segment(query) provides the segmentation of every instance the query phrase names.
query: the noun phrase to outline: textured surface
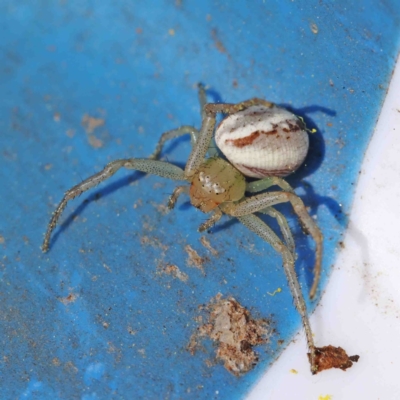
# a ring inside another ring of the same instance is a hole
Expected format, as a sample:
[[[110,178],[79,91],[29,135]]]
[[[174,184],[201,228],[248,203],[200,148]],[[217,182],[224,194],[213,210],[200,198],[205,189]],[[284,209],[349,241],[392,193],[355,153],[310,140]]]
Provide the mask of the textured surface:
[[[182,124],[200,124],[195,85],[199,80],[211,86],[210,99],[235,102],[255,96],[288,105],[319,131],[311,137],[311,152],[305,167],[290,179],[318,219],[325,235],[324,285],[345,225],[358,168],[383,99],[398,48],[399,8],[398,1],[370,1],[356,7],[344,2],[289,2],[270,2],[248,7],[246,2],[157,2],[149,10],[148,3],[71,1],[65,2],[0,2],[0,23],[2,27],[0,75],[2,98],[0,102],[1,200],[0,212],[1,280],[0,336],[3,348],[0,381],[5,398],[125,398],[134,395],[143,398],[239,398],[274,358],[277,340],[288,340],[299,327],[299,318],[294,310],[279,258],[271,249],[238,224],[225,219],[207,236],[218,256],[201,244],[196,229],[205,216],[181,201],[175,211],[165,216],[163,206],[175,185],[163,179],[124,172],[70,204],[53,239],[51,251],[43,256],[39,248],[48,218],[65,191],[115,158],[145,157],[153,151],[160,133]],[[214,356],[211,343],[193,357],[185,349],[196,326],[197,306],[207,302],[219,292],[232,296],[258,317],[271,317],[276,331],[271,346],[258,348],[261,361],[254,371],[238,380],[219,365],[210,367],[204,362]],[[299,254],[297,267],[306,293],[311,281],[312,247],[293,219]],[[167,147],[165,156],[182,167],[189,152],[189,140],[182,140]],[[163,273],[167,264],[177,265],[187,280]],[[193,268],[193,248],[202,258],[202,268]],[[283,291],[269,296],[280,286]]]

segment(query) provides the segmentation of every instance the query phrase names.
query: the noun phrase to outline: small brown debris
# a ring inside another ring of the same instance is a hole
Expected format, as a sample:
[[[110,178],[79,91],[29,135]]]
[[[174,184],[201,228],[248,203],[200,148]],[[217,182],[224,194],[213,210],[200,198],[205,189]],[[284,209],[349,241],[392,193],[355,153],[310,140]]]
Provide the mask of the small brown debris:
[[[210,251],[213,256],[217,256],[219,254],[217,250],[212,247],[211,244],[208,239],[204,236],[203,235],[200,239],[201,244],[207,249]]]
[[[101,148],[103,145],[103,141],[95,136],[93,135],[88,135],[88,140],[90,145],[94,148]]]
[[[128,333],[131,335],[136,335],[137,331],[132,328],[129,326],[128,327]]]
[[[95,148],[101,148],[103,145],[103,141],[95,136],[93,133],[96,129],[104,125],[105,124],[105,120],[101,118],[96,118],[92,117],[87,114],[85,114],[82,119],[81,123],[83,127],[84,127],[88,136],[88,140],[90,145]]]
[[[53,365],[58,367],[58,366],[62,365],[61,364],[60,360],[56,357],[52,359],[52,363]]]
[[[69,361],[65,363],[65,369],[69,372],[78,373],[79,370],[78,369],[71,361]]]
[[[222,295],[219,294],[204,308],[210,312],[208,323],[202,325],[192,337],[188,346],[189,351],[194,354],[198,346],[198,338],[209,336],[217,345],[216,358],[222,361],[226,369],[233,374],[238,376],[251,370],[258,363],[258,355],[253,349],[254,346],[266,343],[269,335],[268,324],[266,320],[256,320],[252,318],[249,311],[238,303],[234,298],[222,299]]]
[[[215,45],[219,52],[223,53],[227,53],[227,51],[225,47],[219,38],[218,35],[217,28],[216,30],[215,28],[211,30],[211,35]]]
[[[324,370],[335,368],[339,368],[344,371],[348,368],[352,367],[353,362],[358,362],[360,356],[356,355],[352,356],[348,356],[344,349],[340,347],[335,347],[331,345],[321,347],[316,347],[316,356],[315,360],[319,370],[315,371],[315,375],[316,374]],[[310,360],[310,353],[307,354]]]
[[[81,122],[82,126],[86,129],[86,133],[90,134],[94,132],[94,130],[104,125],[105,124],[105,120],[101,118],[96,118],[91,116],[87,114],[84,114],[84,115]]]
[[[70,293],[68,296],[57,299],[65,305],[69,305],[67,304],[74,302],[78,297],[79,296],[73,293]]]
[[[205,273],[203,265],[204,261],[205,262],[204,258],[200,257],[196,250],[193,249],[190,245],[186,245],[185,247],[185,251],[186,251],[188,255],[187,262],[188,265],[196,268],[202,271],[203,275]]]
[[[188,276],[188,275],[180,270],[176,265],[171,265],[171,264],[164,267],[160,267],[159,269],[159,273],[162,274],[164,274],[171,275],[171,276],[180,280],[183,282],[187,282],[189,277]]]
[[[5,239],[4,236],[0,235],[0,244],[4,244],[5,243]]]

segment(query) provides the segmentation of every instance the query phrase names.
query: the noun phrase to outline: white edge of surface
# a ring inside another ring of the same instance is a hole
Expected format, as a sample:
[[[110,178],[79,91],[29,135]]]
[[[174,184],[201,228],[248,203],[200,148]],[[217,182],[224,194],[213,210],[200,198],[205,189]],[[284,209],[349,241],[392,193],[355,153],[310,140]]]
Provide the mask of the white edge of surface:
[[[301,400],[400,399],[400,183],[400,65],[399,58],[371,141],[364,158],[351,212],[349,227],[344,236],[344,247],[339,254],[321,302],[311,317],[311,322],[317,346],[331,345],[343,347],[349,355],[360,355],[359,362],[345,372],[341,370],[331,370],[312,376],[309,371],[304,333],[300,332],[275,363],[249,393],[246,400],[274,400],[297,399]]]

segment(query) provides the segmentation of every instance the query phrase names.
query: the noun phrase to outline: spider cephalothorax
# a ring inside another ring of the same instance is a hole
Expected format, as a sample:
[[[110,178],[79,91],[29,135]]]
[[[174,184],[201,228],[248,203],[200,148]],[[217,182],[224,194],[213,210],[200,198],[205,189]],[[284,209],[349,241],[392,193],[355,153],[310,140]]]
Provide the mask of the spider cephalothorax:
[[[308,134],[302,120],[285,109],[264,100],[256,98],[236,104],[206,104],[204,87],[200,86],[199,95],[202,112],[202,125],[200,130],[190,126],[184,126],[167,132],[162,135],[154,153],[147,159],[122,159],[111,162],[101,171],[67,191],[53,214],[46,233],[42,247],[44,252],[48,250],[52,231],[68,201],[110,177],[121,168],[132,169],[187,183],[176,187],[169,201],[169,208],[173,208],[178,197],[183,193],[188,194],[193,205],[205,213],[212,212],[211,217],[199,227],[200,232],[207,229],[217,222],[224,213],[237,218],[252,231],[271,244],[282,256],[284,269],[296,307],[301,316],[310,351],[309,356],[312,372],[317,373],[316,350],[304,300],[294,267],[296,257],[294,241],[285,217],[272,206],[281,203],[290,202],[303,227],[313,238],[316,244],[314,274],[314,281],[310,291],[310,299],[315,296],[319,280],[322,254],[322,235],[318,227],[307,211],[302,200],[296,195],[291,187],[282,177],[296,170],[303,162],[308,149]],[[157,160],[166,141],[187,134],[191,134],[192,150],[184,170],[170,163]],[[256,213],[266,214],[276,219],[283,237],[282,241]],[[214,132],[217,144],[229,162],[220,157],[213,143]],[[219,112],[225,114],[225,117],[215,131],[216,116]],[[264,191],[272,186],[277,186],[282,190],[276,191]],[[245,175],[259,179],[252,182],[246,182]],[[246,192],[250,194],[259,193],[248,197],[244,196]]]

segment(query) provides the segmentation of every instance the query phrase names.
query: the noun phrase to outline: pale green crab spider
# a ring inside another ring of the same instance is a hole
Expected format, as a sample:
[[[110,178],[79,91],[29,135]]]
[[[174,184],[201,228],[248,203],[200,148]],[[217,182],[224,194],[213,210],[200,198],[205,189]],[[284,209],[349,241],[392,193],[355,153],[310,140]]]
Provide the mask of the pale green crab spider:
[[[49,248],[51,234],[68,202],[112,176],[121,168],[135,170],[186,183],[177,187],[170,198],[168,206],[172,210],[180,194],[189,194],[192,205],[206,213],[211,213],[210,218],[199,227],[199,231],[204,231],[216,223],[224,213],[236,218],[248,228],[270,244],[282,256],[283,266],[296,307],[301,316],[302,322],[306,335],[312,372],[316,373],[318,369],[315,346],[305,303],[295,270],[295,244],[285,217],[272,206],[289,201],[297,215],[304,230],[311,235],[316,243],[314,273],[314,279],[309,295],[313,299],[316,293],[320,276],[323,238],[320,230],[308,213],[303,201],[296,195],[291,187],[282,177],[296,170],[303,162],[308,150],[308,135],[305,125],[301,119],[287,110],[262,99],[254,98],[237,104],[213,103],[206,104],[206,99],[204,87],[199,84],[199,96],[202,113],[202,124],[200,130],[190,126],[184,126],[164,133],[159,141],[155,152],[147,159],[121,159],[110,162],[105,168],[67,191],[52,216],[45,235],[42,249],[45,253]],[[166,141],[188,134],[191,135],[192,150],[184,170],[168,162],[157,160]],[[283,239],[281,240],[256,213],[266,214],[276,219],[279,225]],[[217,113],[225,114],[225,118],[215,130]],[[213,137],[226,159],[219,157],[213,142]],[[266,190],[272,186],[278,186],[281,190],[254,194]],[[245,176],[259,179],[248,183]],[[245,193],[253,194],[248,198]]]

